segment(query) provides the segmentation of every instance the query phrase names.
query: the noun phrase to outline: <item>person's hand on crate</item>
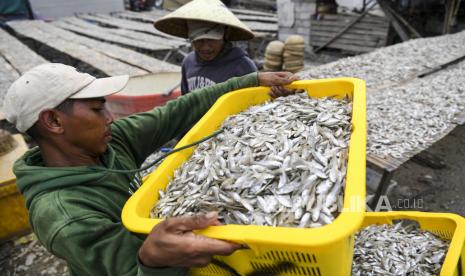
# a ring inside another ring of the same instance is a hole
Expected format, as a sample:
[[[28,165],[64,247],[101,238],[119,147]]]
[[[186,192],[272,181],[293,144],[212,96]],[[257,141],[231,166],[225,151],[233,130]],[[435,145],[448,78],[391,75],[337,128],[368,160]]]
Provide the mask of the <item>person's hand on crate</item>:
[[[139,256],[140,260],[144,265],[152,267],[185,267],[206,266],[211,260],[214,255],[229,255],[238,249],[242,248],[241,245],[224,241],[218,240],[195,234],[193,230],[203,229],[210,226],[217,226],[222,224],[218,220],[218,216],[216,212],[210,212],[210,213],[188,217],[168,218],[154,227],[144,242],[139,251]]]
[[[271,86],[271,90],[269,94],[272,98],[276,98],[281,96],[285,96],[296,93],[295,91],[284,88],[283,85],[287,85],[298,79],[298,76],[293,74],[289,72],[259,72],[258,75],[259,84],[263,86]]]

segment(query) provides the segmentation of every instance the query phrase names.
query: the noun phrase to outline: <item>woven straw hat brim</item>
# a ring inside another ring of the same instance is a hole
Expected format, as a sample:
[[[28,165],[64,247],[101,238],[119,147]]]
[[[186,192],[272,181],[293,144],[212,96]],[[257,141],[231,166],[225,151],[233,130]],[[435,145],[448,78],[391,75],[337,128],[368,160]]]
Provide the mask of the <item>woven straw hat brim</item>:
[[[284,62],[284,66],[287,68],[292,68],[302,66],[304,66],[304,62],[302,61],[291,61],[289,62]]]
[[[285,50],[283,54],[284,57],[290,56],[294,56],[303,57],[305,53],[303,52],[305,51],[297,51]]]
[[[304,58],[304,54],[303,52],[298,54],[291,53],[287,53],[283,54],[283,58],[286,59],[286,58],[289,59],[302,59]]]
[[[281,69],[283,65],[282,64],[276,65],[269,65],[271,64],[264,63],[263,66],[270,69]]]
[[[292,56],[290,57],[284,57],[283,59],[286,63],[286,61],[289,62],[304,61],[304,57],[303,56],[297,57],[299,56]]]
[[[284,70],[294,73],[299,71],[303,69],[305,67],[301,66],[297,66],[299,67],[285,67]]]
[[[281,67],[282,63],[283,62],[278,61],[274,61],[266,60],[265,63],[266,66],[269,67]]]
[[[281,70],[281,66],[277,67],[269,67],[265,64],[263,68],[265,71],[279,71]]]
[[[284,57],[283,55],[283,60],[286,60],[284,61],[289,60],[287,61],[296,60],[304,60],[304,56],[302,55],[303,56],[293,55],[285,55]]]
[[[283,53],[283,51],[277,51],[269,50],[265,50],[265,54],[267,54],[277,56],[281,56]]]
[[[285,48],[294,47],[304,47],[305,45],[305,43],[301,42],[303,43],[298,42],[300,43],[287,43],[285,44]]]
[[[278,63],[283,63],[283,60],[281,59],[273,59],[265,57],[265,62]]]
[[[267,53],[265,53],[265,60],[278,61],[282,61],[282,59],[283,59],[281,55],[277,56],[279,55],[271,55]]]
[[[304,44],[305,42],[304,38],[302,36],[298,35],[290,35],[286,40],[285,44],[287,45],[294,44]]]
[[[219,0],[195,0],[186,4],[174,11],[155,21],[153,26],[158,30],[171,35],[183,38],[188,38],[188,29],[187,20],[194,20],[222,24],[228,26],[225,36],[228,41],[249,40],[255,37],[251,29],[242,22]]]
[[[305,45],[301,44],[303,45],[287,45],[285,46],[285,50],[298,51],[304,51],[305,49]]]
[[[302,65],[304,64],[304,61],[302,60],[284,60],[284,62],[283,63],[289,66],[293,66]]]
[[[280,41],[271,41],[267,46],[265,51],[282,52],[284,48],[284,43]]]

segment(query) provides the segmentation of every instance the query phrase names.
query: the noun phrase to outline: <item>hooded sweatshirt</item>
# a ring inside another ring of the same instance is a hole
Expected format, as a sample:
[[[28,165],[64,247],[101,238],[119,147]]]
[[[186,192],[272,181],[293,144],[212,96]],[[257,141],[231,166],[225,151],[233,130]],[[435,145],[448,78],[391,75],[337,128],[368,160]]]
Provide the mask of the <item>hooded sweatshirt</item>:
[[[254,63],[242,49],[235,47],[234,48],[230,42],[225,44],[224,48],[217,57],[211,61],[201,61],[195,51],[191,52],[183,61],[182,68],[182,73],[181,88],[182,94],[185,94],[196,89],[214,85],[214,84],[223,82],[233,77],[242,76],[258,70]]]
[[[138,259],[138,251],[146,236],[134,234],[125,229],[121,220],[122,208],[130,196],[129,185],[135,174],[122,174],[96,170],[88,166],[62,167],[45,167],[43,161],[40,149],[36,147],[30,150],[14,164],[14,171],[17,177],[17,184],[21,192],[25,196],[31,225],[40,242],[51,252],[57,256],[66,260],[71,275],[183,275],[187,273],[186,268],[152,268],[142,265]],[[219,97],[229,91],[257,85],[257,74],[254,73],[194,92],[169,102],[165,106],[115,121],[112,125],[113,138],[101,159],[105,168],[128,170],[138,168],[149,155],[180,132],[184,132],[200,119]]]

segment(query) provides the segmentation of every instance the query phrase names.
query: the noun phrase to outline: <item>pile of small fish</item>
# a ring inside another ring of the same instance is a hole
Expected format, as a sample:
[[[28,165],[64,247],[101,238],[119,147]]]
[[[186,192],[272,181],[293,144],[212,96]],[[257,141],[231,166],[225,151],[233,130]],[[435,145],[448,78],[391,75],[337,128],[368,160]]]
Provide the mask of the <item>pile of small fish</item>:
[[[222,222],[228,224],[249,224],[275,226],[304,227],[316,227],[331,223],[342,208],[347,161],[348,146],[350,138],[352,105],[348,99],[339,100],[330,98],[320,99],[309,98],[304,92],[248,108],[250,109],[227,118],[222,126],[223,132],[215,137],[199,145],[189,160],[179,168],[164,192],[160,191],[160,199],[152,210],[152,217],[172,217],[210,211],[217,211]]]
[[[405,42],[386,47],[381,48],[369,53],[352,57],[344,58],[324,65],[312,67],[307,70],[298,73],[301,79],[315,79],[347,76],[360,78],[366,81],[368,87],[377,87],[391,83],[398,83],[412,78],[420,73],[465,55],[465,48],[463,44],[465,40],[465,30],[459,33],[428,38],[413,39]]]
[[[365,228],[355,236],[354,258],[352,268],[352,276],[365,275],[439,275],[443,262],[449,246],[449,242],[441,239],[429,232],[419,229],[416,225],[412,224],[405,226],[400,222],[394,225],[372,225]]]
[[[462,43],[465,39],[465,31],[456,34],[411,40],[406,42],[379,49],[370,53],[353,57],[341,59],[335,62],[312,68],[299,74],[302,79],[323,78],[349,76],[364,79],[367,84],[367,122],[368,126],[367,147],[367,153],[384,158],[389,157],[397,159],[409,158],[420,151],[425,149],[444,135],[455,125],[462,122],[455,120],[459,116],[465,114],[465,80],[463,76],[465,72],[465,61],[456,65],[423,78],[415,78],[421,73],[465,55],[465,48]]]
[[[402,86],[374,91],[367,98],[367,111],[368,131],[367,152],[382,157],[407,158],[417,153],[419,149],[426,149],[449,130],[452,124],[461,123],[456,120],[456,116],[465,115],[465,79],[462,77],[465,71],[465,61],[457,67],[443,72],[410,82]]]

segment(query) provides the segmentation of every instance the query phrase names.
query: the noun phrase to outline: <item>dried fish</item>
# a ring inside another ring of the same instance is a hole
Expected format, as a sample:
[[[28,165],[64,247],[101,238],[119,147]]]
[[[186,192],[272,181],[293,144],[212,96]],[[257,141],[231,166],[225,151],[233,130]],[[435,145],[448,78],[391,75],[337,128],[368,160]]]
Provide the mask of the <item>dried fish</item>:
[[[463,99],[465,95],[465,81],[461,77],[465,69],[465,62],[462,62],[458,67],[453,69],[410,82],[402,86],[374,91],[367,98],[367,111],[368,131],[367,152],[382,157],[407,158],[428,147],[442,135],[451,130],[451,126],[457,123],[453,117],[465,114],[465,103]]]
[[[366,54],[342,59],[321,66],[313,67],[299,73],[300,79],[314,79],[351,76],[363,79],[367,84],[367,121],[368,125],[367,148],[367,153],[373,155],[384,158],[406,159],[425,149],[449,131],[458,123],[455,118],[465,114],[465,81],[463,77],[465,70],[465,62],[461,62],[447,70],[443,70],[423,78],[415,78],[421,73],[465,55],[465,48],[462,43],[465,39],[465,30],[456,34],[410,40],[406,42],[382,48]],[[319,119],[326,119],[320,115]]]
[[[352,275],[356,276],[362,275],[439,275],[440,270],[450,243],[437,237],[431,233],[420,229],[415,224],[410,224],[405,226],[400,222],[394,225],[372,225],[365,228],[355,235],[354,256],[352,268]]]
[[[199,145],[188,160],[174,173],[174,177],[160,196],[159,200],[152,210],[151,217],[167,217],[185,215],[214,210],[218,211],[220,220],[225,223],[299,227],[318,227],[332,222],[337,215],[342,205],[348,146],[351,132],[351,102],[346,99],[341,100],[329,98],[315,99],[301,93],[296,95],[281,98],[259,105],[227,118],[222,125],[223,133]]]
[[[381,48],[366,54],[340,59],[336,61],[319,66],[315,66],[298,73],[301,79],[315,79],[348,76],[364,79],[369,87],[379,86],[385,84],[394,83],[398,83],[409,79],[428,69],[435,68],[458,57],[465,55],[465,48],[462,43],[465,41],[465,31],[454,34],[434,37],[409,40],[405,42]],[[371,94],[367,92],[367,97]]]

